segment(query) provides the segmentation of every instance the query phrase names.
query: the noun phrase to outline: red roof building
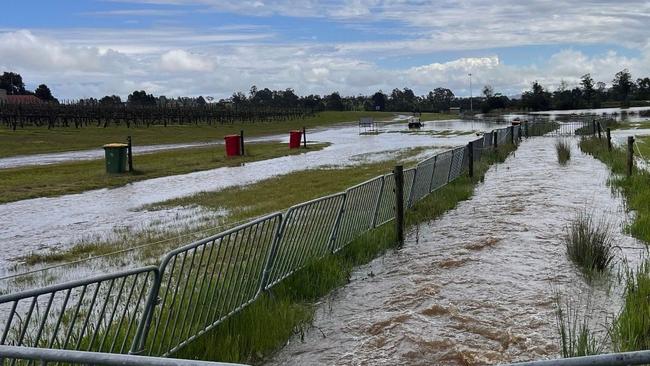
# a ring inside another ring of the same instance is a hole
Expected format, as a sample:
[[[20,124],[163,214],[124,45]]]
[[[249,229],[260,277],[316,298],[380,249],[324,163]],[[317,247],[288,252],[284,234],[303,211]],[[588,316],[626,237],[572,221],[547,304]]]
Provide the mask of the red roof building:
[[[6,95],[8,96],[4,97],[4,101],[8,104],[42,104],[43,102],[42,100],[37,97],[33,95]]]

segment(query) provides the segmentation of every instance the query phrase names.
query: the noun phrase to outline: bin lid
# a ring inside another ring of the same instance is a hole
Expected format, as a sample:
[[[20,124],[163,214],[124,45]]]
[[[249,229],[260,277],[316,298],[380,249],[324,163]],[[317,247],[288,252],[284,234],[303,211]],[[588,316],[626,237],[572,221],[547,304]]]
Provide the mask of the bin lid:
[[[231,135],[227,135],[223,137],[226,138],[232,138],[236,137],[239,138],[240,136],[241,135],[233,134]]]
[[[121,148],[128,147],[128,145],[123,143],[111,143],[103,145],[103,148]]]

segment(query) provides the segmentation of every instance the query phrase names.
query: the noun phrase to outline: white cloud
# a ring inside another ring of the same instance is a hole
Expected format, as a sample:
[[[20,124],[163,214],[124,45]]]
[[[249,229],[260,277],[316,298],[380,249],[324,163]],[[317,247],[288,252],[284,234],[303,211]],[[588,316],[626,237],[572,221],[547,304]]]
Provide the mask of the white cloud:
[[[173,72],[181,72],[185,71],[194,72],[211,72],[214,68],[213,63],[198,55],[192,54],[180,49],[171,50],[163,54],[160,59],[160,68],[163,70]]]

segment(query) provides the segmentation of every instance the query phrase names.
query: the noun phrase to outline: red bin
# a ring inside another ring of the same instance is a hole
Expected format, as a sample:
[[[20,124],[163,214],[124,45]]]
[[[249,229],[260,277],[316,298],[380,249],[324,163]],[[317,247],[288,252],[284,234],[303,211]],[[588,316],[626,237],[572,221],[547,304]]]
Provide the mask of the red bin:
[[[226,155],[229,156],[237,156],[241,155],[240,142],[240,136],[238,135],[228,135],[224,137],[225,143]]]
[[[291,130],[290,133],[289,148],[291,149],[296,148],[300,148],[302,133],[302,131],[296,130]]]

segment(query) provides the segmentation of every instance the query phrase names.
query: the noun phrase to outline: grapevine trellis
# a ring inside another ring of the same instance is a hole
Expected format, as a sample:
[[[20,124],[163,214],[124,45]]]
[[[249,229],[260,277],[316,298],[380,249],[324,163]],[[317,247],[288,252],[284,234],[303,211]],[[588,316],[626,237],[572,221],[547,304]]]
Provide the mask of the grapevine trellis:
[[[157,125],[163,126],[172,125],[205,124],[209,125],[229,124],[237,122],[247,123],[283,121],[300,118],[315,113],[311,110],[299,108],[237,108],[232,106],[220,104],[213,104],[190,106],[141,106],[119,105],[88,105],[77,103],[69,104],[0,104],[0,122],[3,126],[13,129],[28,127],[45,127],[49,128],[64,127],[70,127],[79,128],[92,126],[101,127],[117,126],[138,127]]]

